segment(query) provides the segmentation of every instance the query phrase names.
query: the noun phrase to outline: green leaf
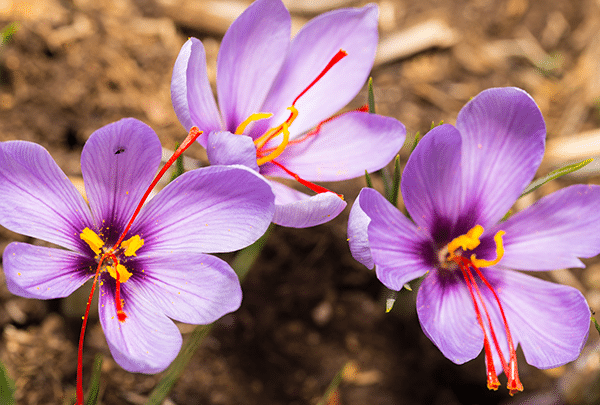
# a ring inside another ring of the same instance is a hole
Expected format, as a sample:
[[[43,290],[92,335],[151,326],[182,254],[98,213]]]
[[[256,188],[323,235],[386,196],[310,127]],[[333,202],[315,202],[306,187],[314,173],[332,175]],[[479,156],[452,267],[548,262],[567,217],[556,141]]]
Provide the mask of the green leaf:
[[[184,344],[180,352],[176,358],[167,369],[159,382],[150,394],[148,399],[144,405],[158,405],[162,404],[184,371],[204,339],[210,332],[214,324],[198,325],[193,331],[190,337]],[[266,243],[269,234],[273,226],[272,224],[264,235],[253,244],[238,252],[231,266],[242,282],[248,272],[259,256]]]
[[[391,202],[392,200],[392,178],[389,173],[389,172],[386,167],[382,168],[378,172],[381,176],[383,182],[384,190],[384,195],[387,200]]]
[[[368,188],[374,188],[373,185],[370,175],[366,169],[365,171],[365,175],[366,183]]]
[[[183,161],[183,155],[180,155],[177,159],[174,165],[173,169],[174,169],[170,179],[169,182],[171,182],[181,175],[185,172]],[[178,142],[177,142],[175,146],[175,150],[177,150],[180,146]]]
[[[594,324],[597,331],[600,333],[600,326],[599,324],[593,315],[591,315],[591,320]]]
[[[584,167],[593,161],[593,158],[590,158],[577,163],[571,164],[555,170],[551,172],[547,175],[531,183],[523,192],[519,198],[520,198],[534,191],[546,183],[550,181],[558,178],[562,176],[576,171]]]
[[[389,289],[386,288],[386,308],[385,312],[388,313],[393,309],[393,307],[398,295],[398,291],[393,290]]]
[[[420,133],[420,131],[417,131],[415,135],[413,145],[412,145],[410,153],[412,153],[416,147],[418,143],[422,137]]]
[[[94,360],[92,373],[90,383],[86,405],[95,405],[97,404],[100,385],[101,369],[103,358],[103,354],[96,354]]]
[[[6,44],[12,39],[13,35],[17,32],[20,27],[20,26],[18,22],[13,22],[5,27],[0,31],[1,41],[1,45],[5,45]]]
[[[351,379],[355,378],[358,369],[358,365],[352,360],[345,363],[336,374],[330,383],[326,390],[324,394],[317,404],[318,405],[326,405],[332,403],[336,403],[338,402],[331,401],[331,397],[335,394],[341,383],[345,379]]]
[[[375,113],[375,103],[373,85],[373,81],[372,77],[369,77],[368,84],[368,103],[369,113]]]
[[[398,198],[400,187],[401,176],[400,169],[400,159],[399,155],[396,155],[394,163],[394,171],[392,181],[392,193],[390,201],[394,207],[397,207],[398,202]]]
[[[0,403],[8,405],[14,405],[14,396],[15,386],[13,381],[10,377],[3,363],[0,362]]]

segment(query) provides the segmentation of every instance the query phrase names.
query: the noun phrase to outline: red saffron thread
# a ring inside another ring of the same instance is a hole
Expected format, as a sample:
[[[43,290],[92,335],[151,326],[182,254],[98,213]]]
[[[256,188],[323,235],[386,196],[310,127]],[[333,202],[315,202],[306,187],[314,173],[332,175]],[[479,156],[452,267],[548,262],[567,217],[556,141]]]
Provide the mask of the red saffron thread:
[[[475,290],[483,308],[486,316],[491,336],[496,350],[500,358],[503,370],[507,377],[508,381],[507,385],[510,395],[523,390],[523,386],[519,378],[517,364],[516,352],[513,341],[503,307],[495,290],[477,266],[476,266],[469,260],[460,256],[456,256],[453,260],[459,265],[472,298],[480,326],[484,334],[484,345],[488,378],[488,388],[495,390],[500,384],[498,380],[494,369],[492,353],[475,296],[472,290]],[[506,334],[509,352],[509,363],[507,364],[506,359],[503,354],[493,327],[491,319],[480,290],[470,269],[473,268],[486,287],[491,291],[497,304],[501,314]]]
[[[342,59],[348,55],[347,52],[342,49],[340,49],[329,62],[319,75],[294,99],[292,105],[296,105],[295,104],[301,96],[302,96],[317,82],[336,64]]]
[[[317,193],[332,192],[324,187],[323,187],[308,181],[301,178],[295,173],[291,171],[279,163],[274,160],[270,161],[283,170],[297,181],[308,188]],[[343,200],[344,200],[343,195],[335,193]]]

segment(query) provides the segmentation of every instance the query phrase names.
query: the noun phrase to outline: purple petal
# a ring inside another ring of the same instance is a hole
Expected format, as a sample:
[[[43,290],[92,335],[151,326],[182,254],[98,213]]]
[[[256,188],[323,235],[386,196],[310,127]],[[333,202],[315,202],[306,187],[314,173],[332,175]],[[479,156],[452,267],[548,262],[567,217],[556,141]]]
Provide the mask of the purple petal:
[[[43,240],[74,250],[78,250],[82,247],[79,233],[87,226],[91,226],[92,222],[90,211],[81,195],[45,149],[37,144],[20,141],[0,143],[0,194],[5,197],[0,198],[0,224],[12,231]]]
[[[342,212],[346,206],[346,202],[341,199],[338,195],[332,192],[321,193],[313,196],[308,195],[293,189],[275,181],[271,181],[270,183],[275,194],[275,214],[273,218],[273,222],[282,226],[297,228],[304,228],[319,225],[327,222],[333,219]]]
[[[404,143],[405,135],[405,128],[400,122],[392,118],[361,112],[348,112],[324,124],[316,135],[310,135],[306,140],[298,144],[288,145],[284,152],[277,160],[304,179],[311,181],[339,181],[364,175],[365,171],[372,172],[380,169],[392,160]],[[283,171],[276,171],[277,166],[271,165],[266,169],[274,172],[262,171],[266,175],[284,176]]]
[[[292,135],[306,132],[341,109],[353,99],[365,83],[373,64],[378,38],[377,28],[378,20],[378,10],[376,5],[371,4],[359,9],[342,9],[329,12],[312,19],[297,34],[292,43],[284,64],[261,110],[276,114],[271,122],[279,123],[284,121],[289,113],[286,109],[294,100],[321,72],[341,48],[349,54],[339,62],[304,95],[296,103],[299,115],[290,128]]]
[[[480,210],[478,223],[485,228],[499,221],[506,213],[532,179],[542,159],[546,134],[544,121],[540,111],[535,102],[526,92],[516,88],[496,88],[483,91],[469,102],[459,113],[456,126],[462,137],[462,173],[465,192],[469,199],[478,202]]]
[[[221,131],[217,132],[211,132],[208,137],[208,141],[206,147],[208,158],[211,165],[230,165],[239,164],[251,168],[257,172],[259,171],[257,163],[256,151],[256,147],[253,141],[249,136],[243,135],[236,135],[226,131]]]
[[[37,246],[24,243],[13,242],[6,247],[3,256],[3,267],[8,288],[12,293],[26,298],[49,299],[66,297],[82,285],[93,276],[94,269],[87,272],[83,269],[93,264],[93,260],[74,252],[60,249]]]
[[[290,42],[291,20],[289,13],[280,0],[257,0],[244,11],[234,22],[224,36],[218,56],[217,63],[217,90],[219,102],[225,122],[225,129],[234,132],[239,124],[251,115],[259,111],[268,92],[284,60]]]
[[[452,229],[457,223],[460,217],[468,214],[461,187],[461,137],[457,130],[448,123],[434,128],[420,141],[408,160],[401,180],[401,190],[405,205],[415,223],[429,233],[433,233],[441,222],[448,223],[448,228]]]
[[[513,338],[519,342],[529,364],[542,369],[554,368],[574,360],[578,357],[588,337],[590,318],[590,310],[582,294],[574,288],[552,283],[514,271],[497,269],[493,272],[499,280],[496,290],[503,305]]]
[[[368,226],[368,240],[373,260],[377,266],[376,270],[379,280],[388,288],[398,291],[409,281],[422,276],[429,271],[434,269],[431,262],[431,255],[433,251],[432,244],[427,235],[421,231],[395,207],[376,191],[365,187],[359,195],[360,207],[371,220]]]
[[[192,126],[196,126],[205,133],[197,139],[202,145],[206,146],[206,137],[209,132],[222,129],[221,119],[208,78],[207,72],[205,51],[201,41],[195,38],[190,38],[181,49],[174,66],[171,84],[171,95],[173,106],[181,124],[189,131]]]
[[[82,154],[82,173],[90,206],[98,227],[116,224],[124,226],[129,220],[146,190],[154,178],[160,162],[162,151],[159,139],[155,133],[150,127],[138,120],[131,118],[127,118],[105,126],[93,133],[85,145]]]
[[[143,294],[150,301],[156,304],[166,315],[175,320],[193,324],[207,324],[213,322],[222,316],[239,308],[242,298],[242,293],[238,277],[229,265],[222,260],[212,256],[203,254],[179,252],[181,253],[160,255],[139,259],[141,265],[144,269],[143,278],[139,283],[135,293]]]
[[[148,300],[141,294],[137,293],[135,284],[129,282],[121,283],[121,294],[124,304],[123,308],[128,318],[123,322],[118,321],[113,291],[107,286],[111,283],[100,284],[99,301],[99,315],[109,348],[114,359],[121,367],[128,371],[149,374],[157,373],[164,370],[176,357],[181,347],[182,337],[177,327],[163,312],[156,304]]]
[[[527,209],[512,216],[505,222],[499,224],[495,227],[494,232],[501,229],[507,232],[503,238],[505,253],[500,264],[504,267],[525,270],[549,270],[572,267],[585,267],[577,257],[593,257],[600,253],[600,209],[600,186],[592,185],[573,185],[545,197]]]
[[[143,208],[138,219],[130,231],[131,235],[139,234],[145,241],[145,245],[137,255],[173,251],[180,252],[214,253],[236,251],[251,244],[264,234],[273,217],[274,207],[274,197],[268,182],[260,175],[244,166],[212,166],[186,172],[167,186]]]
[[[367,267],[367,268],[372,269],[374,265],[368,238],[368,226],[371,220],[367,214],[362,209],[360,205],[360,196],[365,189],[364,187],[352,206],[349,216],[347,230],[349,246],[353,258]]]
[[[447,278],[441,277],[438,271],[430,273],[422,282],[417,297],[417,313],[424,332],[446,357],[458,365],[475,358],[480,353],[483,347],[483,334],[477,322],[472,300],[468,290],[462,279],[457,273],[449,274]]]

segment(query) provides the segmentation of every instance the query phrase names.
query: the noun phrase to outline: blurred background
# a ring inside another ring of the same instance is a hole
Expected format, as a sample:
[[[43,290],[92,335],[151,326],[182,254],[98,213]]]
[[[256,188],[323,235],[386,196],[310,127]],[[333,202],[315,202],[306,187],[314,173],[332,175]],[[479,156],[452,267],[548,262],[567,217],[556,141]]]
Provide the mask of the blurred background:
[[[275,227],[262,253],[243,283],[244,300],[240,310],[219,320],[164,404],[316,404],[335,374],[349,359],[356,362],[358,373],[342,383],[332,404],[600,404],[599,332],[592,328],[587,346],[577,361],[557,369],[541,371],[527,365],[519,350],[523,393],[510,397],[503,386],[496,392],[487,391],[483,356],[459,367],[443,357],[422,332],[415,313],[415,293],[401,291],[393,311],[385,315],[385,292],[374,273],[351,259],[346,240],[347,211],[327,225],[300,230]],[[532,94],[545,116],[548,131],[547,154],[537,176],[570,162],[600,155],[600,0],[380,0],[380,46],[373,71],[377,112],[397,118],[407,126],[409,143],[417,132],[426,133],[433,122],[454,123],[458,110],[480,91],[493,86],[517,86]],[[201,38],[206,48],[209,74],[213,87],[219,43],[228,26],[251,2],[241,0],[0,0],[0,28],[18,21],[16,33],[0,50],[0,140],[27,140],[43,144],[73,181],[80,182],[80,152],[88,136],[99,127],[130,115],[152,125],[167,149],[186,136],[172,109],[170,93],[171,70],[182,43],[190,36]],[[9,294],[0,271],[0,358],[16,383],[16,404],[65,404],[75,391],[76,347],[85,303],[28,300]],[[143,404],[160,377],[126,373],[111,358],[97,319],[93,317],[86,336],[84,356],[84,387],[88,384],[94,354],[107,354],[102,368],[101,405]],[[600,260],[590,259],[586,269],[560,270],[537,276],[576,287],[584,293],[592,309],[600,309]],[[365,1],[337,0],[287,0],[295,32],[313,16],[336,7],[363,6]],[[544,195],[571,183],[600,183],[600,168],[592,164],[575,175],[551,182],[516,203],[517,211]],[[360,179],[327,186],[344,194],[350,206],[365,181]],[[32,240],[1,229],[0,250],[12,241]],[[185,155],[206,162],[203,148],[194,144]],[[365,88],[347,108],[355,109],[367,102]],[[185,340],[194,326],[180,325]],[[402,165],[406,162],[407,149],[400,152]],[[374,175],[375,185],[381,190],[381,180]]]

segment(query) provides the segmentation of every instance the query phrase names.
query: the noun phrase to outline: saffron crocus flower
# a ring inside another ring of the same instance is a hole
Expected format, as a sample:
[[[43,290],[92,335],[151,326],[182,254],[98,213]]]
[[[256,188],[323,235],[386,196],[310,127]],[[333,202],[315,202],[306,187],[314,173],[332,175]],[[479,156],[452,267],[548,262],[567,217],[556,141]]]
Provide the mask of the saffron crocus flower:
[[[455,125],[442,125],[434,128],[420,141],[406,164],[401,183],[401,193],[412,222],[373,189],[362,189],[351,211],[348,229],[350,248],[356,260],[371,268],[375,265],[377,277],[388,289],[399,290],[410,280],[424,276],[417,295],[417,312],[423,331],[447,358],[458,364],[474,359],[484,347],[489,389],[496,389],[499,385],[497,374],[506,372],[510,393],[523,389],[517,371],[515,348],[520,345],[529,364],[542,369],[557,367],[573,360],[579,355],[587,338],[590,320],[590,311],[582,294],[573,288],[548,282],[513,270],[539,271],[584,266],[578,257],[591,257],[600,253],[600,187],[589,185],[570,186],[545,197],[530,207],[502,221],[505,215],[532,179],[542,159],[545,141],[545,126],[541,113],[532,98],[522,90],[514,88],[494,88],[480,93],[460,111]]]
[[[125,369],[132,372],[155,373],[165,369],[178,353],[182,342],[181,334],[172,320],[195,324],[206,324],[239,307],[242,295],[238,278],[227,263],[206,253],[229,252],[245,247],[261,236],[271,221],[273,213],[273,196],[268,184],[254,172],[244,167],[223,167],[215,166],[186,172],[163,189],[143,207],[123,240],[100,266],[99,283],[99,316],[113,358]],[[107,250],[116,243],[153,179],[160,163],[161,147],[158,137],[150,127],[134,119],[124,119],[95,131],[84,146],[81,163],[88,204],[46,151],[39,145],[22,141],[0,143],[0,209],[0,224],[12,231],[55,244],[58,248],[14,242],[8,245],[3,253],[3,265],[8,287],[12,293],[28,298],[49,299],[67,296],[93,277]]]
[[[405,136],[405,127],[397,120],[361,111],[351,111],[327,120],[354,98],[366,81],[373,63],[378,39],[377,29],[378,11],[374,4],[357,9],[342,9],[323,14],[307,23],[290,43],[291,21],[289,13],[280,0],[258,0],[236,19],[223,38],[217,61],[217,90],[220,112],[214,99],[207,75],[205,51],[201,42],[194,38],[189,39],[182,48],[175,64],[171,88],[173,105],[180,121],[186,129],[196,126],[205,132],[198,140],[205,147],[211,164],[243,164],[265,176],[296,180],[319,194],[311,196],[275,181],[269,181],[275,194],[276,210],[273,222],[288,227],[308,227],[326,222],[340,213],[346,204],[339,196],[311,182],[317,181],[336,181],[361,176],[364,172],[378,170],[388,163],[402,146]]]

